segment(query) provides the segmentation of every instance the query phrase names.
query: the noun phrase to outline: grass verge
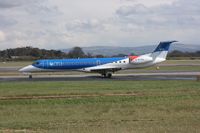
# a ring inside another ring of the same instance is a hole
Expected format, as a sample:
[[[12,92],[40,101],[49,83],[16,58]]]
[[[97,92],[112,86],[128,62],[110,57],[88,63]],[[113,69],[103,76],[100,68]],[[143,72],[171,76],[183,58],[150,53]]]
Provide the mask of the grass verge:
[[[183,133],[192,132],[200,132],[200,83],[193,81],[69,81],[64,82],[22,82],[0,83],[0,97],[4,97],[39,96],[51,96],[74,95],[74,97],[47,99],[24,99],[4,100],[0,100],[0,128],[2,132],[6,131],[49,132],[98,132],[105,132],[109,133],[120,132],[148,132],[152,133],[159,132],[179,132]],[[75,96],[77,95],[88,95],[88,97]],[[133,95],[117,95],[119,94],[135,94]]]

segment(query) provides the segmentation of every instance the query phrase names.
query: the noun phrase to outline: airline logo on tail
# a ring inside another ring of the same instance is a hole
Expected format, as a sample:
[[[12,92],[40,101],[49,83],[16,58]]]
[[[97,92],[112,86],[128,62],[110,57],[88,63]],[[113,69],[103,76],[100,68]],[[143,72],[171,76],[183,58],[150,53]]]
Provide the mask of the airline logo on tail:
[[[176,41],[168,41],[166,42],[160,42],[160,43],[156,49],[155,48],[154,52],[163,51],[168,51],[171,43],[178,42]]]

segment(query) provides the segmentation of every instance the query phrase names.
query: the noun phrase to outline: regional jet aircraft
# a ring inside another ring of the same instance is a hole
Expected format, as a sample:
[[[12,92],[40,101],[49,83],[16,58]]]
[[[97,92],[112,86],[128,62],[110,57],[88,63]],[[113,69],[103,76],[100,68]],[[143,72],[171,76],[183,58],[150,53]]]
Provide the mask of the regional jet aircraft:
[[[169,41],[165,42],[160,42],[160,43],[156,49],[151,53],[138,56],[117,57],[111,58],[91,58],[71,59],[51,59],[39,60],[35,61],[32,65],[29,65],[19,70],[20,72],[24,73],[29,74],[29,78],[33,78],[32,77],[31,73],[36,72],[53,72],[62,71],[73,70],[85,72],[92,72],[101,74],[103,77],[107,78],[111,78],[113,73],[117,71],[126,69],[143,68],[152,66],[162,62],[165,61],[169,50],[170,44],[171,44],[177,41]]]

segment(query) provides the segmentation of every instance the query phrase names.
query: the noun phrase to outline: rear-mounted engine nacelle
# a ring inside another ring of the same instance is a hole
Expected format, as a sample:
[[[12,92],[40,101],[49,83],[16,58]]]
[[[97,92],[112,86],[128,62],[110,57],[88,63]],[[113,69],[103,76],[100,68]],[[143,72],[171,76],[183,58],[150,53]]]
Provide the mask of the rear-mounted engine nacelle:
[[[139,56],[139,57],[132,59],[134,58],[129,57],[130,63],[133,64],[140,64],[147,63],[153,61],[153,58],[148,56]]]

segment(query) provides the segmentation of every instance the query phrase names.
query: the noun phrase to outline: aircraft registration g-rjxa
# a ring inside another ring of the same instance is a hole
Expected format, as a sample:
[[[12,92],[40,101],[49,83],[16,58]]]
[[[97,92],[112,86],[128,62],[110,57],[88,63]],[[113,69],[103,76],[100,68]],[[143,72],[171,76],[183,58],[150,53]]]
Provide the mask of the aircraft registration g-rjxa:
[[[31,73],[36,72],[52,72],[72,70],[80,71],[85,72],[93,72],[98,73],[105,77],[110,78],[111,78],[113,73],[120,70],[129,69],[140,68],[149,67],[165,61],[169,50],[170,44],[171,44],[177,41],[168,41],[166,42],[160,42],[160,43],[156,49],[151,53],[138,56],[117,57],[111,58],[91,58],[71,59],[51,59],[39,60],[35,61],[32,65],[29,65],[19,70],[21,72],[29,74],[29,78],[32,78]]]

